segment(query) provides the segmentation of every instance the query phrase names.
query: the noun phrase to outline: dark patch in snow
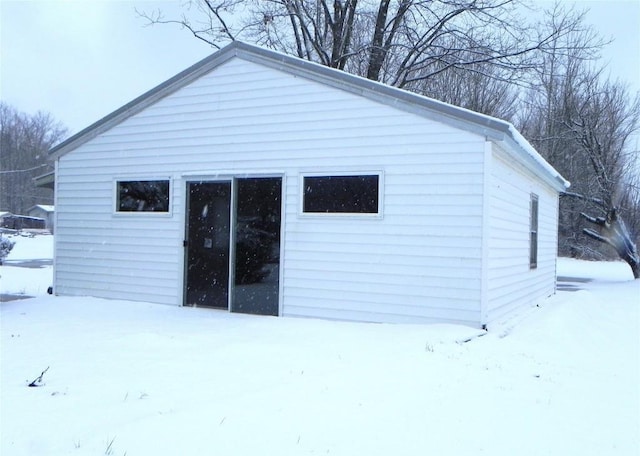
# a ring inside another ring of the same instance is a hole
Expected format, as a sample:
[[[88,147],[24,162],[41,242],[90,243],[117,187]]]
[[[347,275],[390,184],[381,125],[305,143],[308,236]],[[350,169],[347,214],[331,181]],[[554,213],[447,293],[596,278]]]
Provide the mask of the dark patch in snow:
[[[556,289],[559,291],[566,291],[573,292],[578,291],[584,289],[579,285],[582,284],[587,283],[592,281],[592,279],[586,278],[574,277],[562,276],[558,276]]]
[[[574,277],[562,276],[558,276],[557,278],[558,282],[568,282],[587,283],[593,281],[593,279],[587,278]]]
[[[24,299],[33,298],[33,296],[26,295],[22,294],[0,294],[0,302],[7,302],[19,300]]]

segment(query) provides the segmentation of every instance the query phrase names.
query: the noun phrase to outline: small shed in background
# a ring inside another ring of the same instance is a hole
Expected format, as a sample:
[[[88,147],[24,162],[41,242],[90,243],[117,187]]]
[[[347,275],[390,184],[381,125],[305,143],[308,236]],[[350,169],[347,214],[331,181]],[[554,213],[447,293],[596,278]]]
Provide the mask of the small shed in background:
[[[40,218],[45,220],[45,224],[44,228],[48,230],[52,233],[54,232],[55,206],[51,205],[36,205],[28,209],[28,216]]]
[[[0,211],[0,228],[5,228],[5,224],[8,224],[8,220],[14,215],[10,212],[6,211]]]

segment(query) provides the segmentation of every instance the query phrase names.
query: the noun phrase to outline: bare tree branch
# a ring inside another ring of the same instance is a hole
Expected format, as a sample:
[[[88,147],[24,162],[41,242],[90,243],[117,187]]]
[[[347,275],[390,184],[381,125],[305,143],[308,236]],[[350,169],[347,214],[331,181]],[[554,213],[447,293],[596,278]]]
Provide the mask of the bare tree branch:
[[[573,192],[565,192],[560,195],[562,196],[566,196],[575,198],[595,203],[603,208],[607,207],[605,201],[600,198],[588,196],[581,194]]]

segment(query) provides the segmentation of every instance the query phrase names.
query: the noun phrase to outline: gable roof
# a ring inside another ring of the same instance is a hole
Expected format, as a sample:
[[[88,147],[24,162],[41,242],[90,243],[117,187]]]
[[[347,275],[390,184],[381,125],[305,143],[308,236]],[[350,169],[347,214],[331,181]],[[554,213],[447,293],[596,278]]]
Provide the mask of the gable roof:
[[[158,101],[188,84],[233,58],[239,58],[273,68],[362,96],[428,118],[449,124],[458,128],[485,136],[489,141],[506,143],[507,153],[559,191],[564,191],[570,184],[553,168],[509,122],[436,100],[295,57],[242,42],[235,41],[128,103],[117,110],[87,127],[50,150],[50,158],[57,158],[66,154]]]
[[[55,206],[51,205],[35,205],[33,206],[26,211],[29,212],[35,209],[39,209],[45,212],[51,213],[55,212]]]

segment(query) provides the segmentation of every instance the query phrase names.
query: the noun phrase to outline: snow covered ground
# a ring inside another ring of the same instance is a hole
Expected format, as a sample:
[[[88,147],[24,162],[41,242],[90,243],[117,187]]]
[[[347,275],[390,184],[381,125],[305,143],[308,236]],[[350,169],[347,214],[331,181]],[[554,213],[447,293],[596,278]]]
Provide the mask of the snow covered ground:
[[[51,236],[41,236],[31,239],[21,238],[0,272],[0,291],[36,297],[1,303],[0,446],[1,455],[316,455],[581,455],[640,455],[640,286],[623,263],[589,263],[560,259],[559,276],[583,279],[530,311],[517,322],[477,338],[478,330],[458,326],[380,325],[250,316],[207,310],[85,298],[52,297],[45,294],[51,280],[51,266],[33,269],[20,267],[20,260],[51,258]],[[39,388],[26,386],[48,367]]]
[[[52,281],[53,235],[42,235],[31,238],[16,236],[8,237],[16,243],[5,261],[5,266],[0,266],[0,294],[10,294],[33,296],[45,294]],[[18,264],[28,263],[31,268],[17,267]],[[40,265],[44,267],[36,267]]]

